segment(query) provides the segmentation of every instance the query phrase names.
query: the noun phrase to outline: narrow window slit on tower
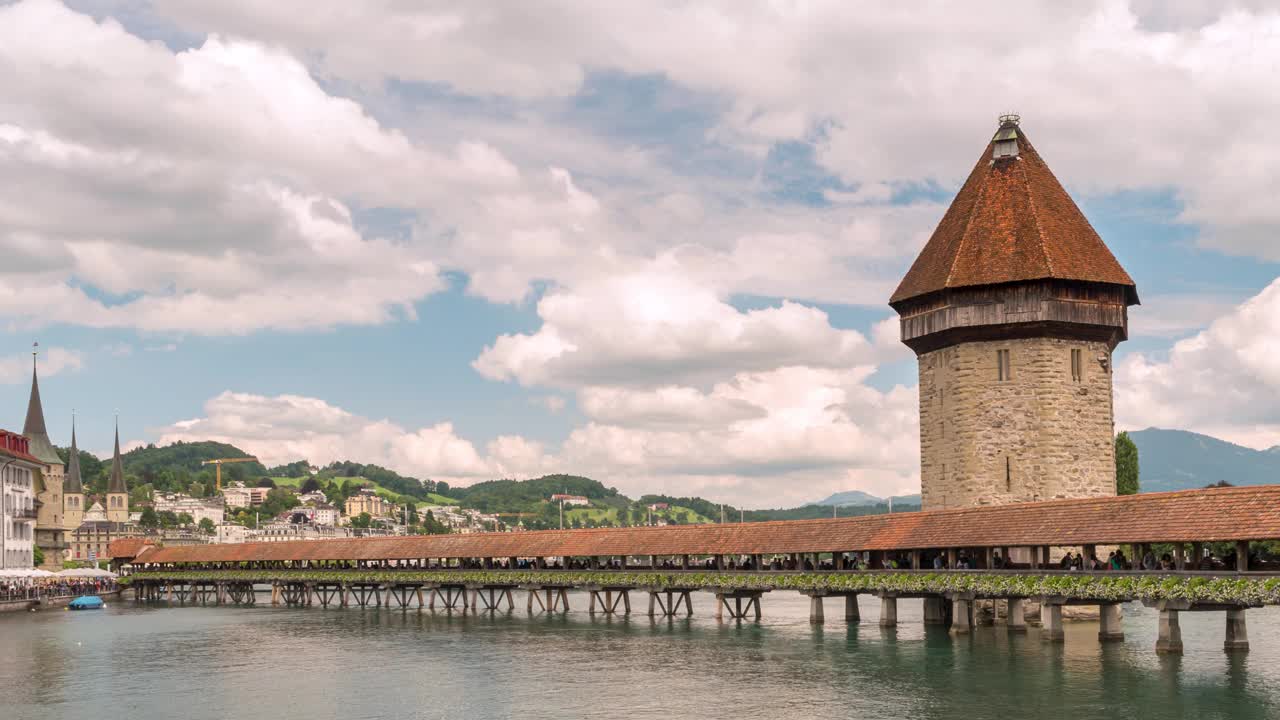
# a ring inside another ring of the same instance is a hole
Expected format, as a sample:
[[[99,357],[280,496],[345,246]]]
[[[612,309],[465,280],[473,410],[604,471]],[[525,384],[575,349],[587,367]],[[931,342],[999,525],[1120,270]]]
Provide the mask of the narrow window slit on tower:
[[[1073,382],[1081,382],[1083,379],[1083,365],[1082,350],[1078,349],[1071,349],[1071,369]]]
[[[1011,465],[1009,457],[1006,454],[1006,490],[1011,492]]]

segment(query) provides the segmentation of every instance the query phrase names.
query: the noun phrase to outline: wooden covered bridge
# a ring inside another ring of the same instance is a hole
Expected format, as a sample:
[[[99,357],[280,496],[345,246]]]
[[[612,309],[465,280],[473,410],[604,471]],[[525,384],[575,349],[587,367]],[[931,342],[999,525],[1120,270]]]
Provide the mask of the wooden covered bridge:
[[[272,604],[360,606],[489,611],[514,608],[513,591],[526,592],[528,611],[567,611],[569,589],[588,592],[591,612],[630,613],[632,593],[648,593],[650,615],[692,614],[691,592],[714,592],[717,617],[759,618],[764,592],[796,590],[811,597],[811,620],[822,623],[824,597],[844,597],[846,620],[859,621],[857,594],[879,596],[881,625],[894,626],[900,598],[922,598],[926,623],[947,623],[955,633],[970,633],[978,602],[1003,609],[1010,631],[1024,631],[1026,601],[1038,604],[1042,639],[1061,642],[1064,605],[1098,605],[1101,640],[1121,639],[1119,603],[1137,600],[1159,609],[1159,652],[1181,652],[1180,611],[1226,611],[1226,650],[1246,650],[1245,609],[1280,602],[1280,566],[1259,560],[1262,542],[1280,540],[1280,485],[1053,501],[836,519],[731,524],[392,537],[168,547],[141,545],[114,555],[132,570],[131,582],[138,601],[256,604],[259,589],[270,586]],[[1057,561],[1068,550],[1092,559],[1098,552],[1118,552],[1120,569],[1064,569]]]

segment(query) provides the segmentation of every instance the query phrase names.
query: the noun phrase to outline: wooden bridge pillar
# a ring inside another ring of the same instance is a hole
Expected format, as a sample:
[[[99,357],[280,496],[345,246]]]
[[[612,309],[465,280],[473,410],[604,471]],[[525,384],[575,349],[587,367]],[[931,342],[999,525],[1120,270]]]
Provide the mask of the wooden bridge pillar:
[[[1105,603],[1099,605],[1099,619],[1100,623],[1098,637],[1100,642],[1111,642],[1122,641],[1124,637],[1122,622],[1121,606],[1117,603]]]
[[[649,608],[648,613],[649,617],[654,617],[659,614],[664,617],[673,617],[678,613],[682,603],[686,610],[686,616],[693,616],[690,595],[691,591],[686,589],[654,588],[648,591],[649,597]]]
[[[728,611],[731,619],[740,620],[745,619],[749,613],[753,613],[755,621],[759,621],[762,616],[760,599],[763,593],[762,591],[743,591],[739,590],[728,593],[716,592],[717,604],[717,620],[723,620],[724,612]]]
[[[1244,608],[1226,610],[1226,621],[1224,645],[1224,652],[1247,652],[1249,648]]]

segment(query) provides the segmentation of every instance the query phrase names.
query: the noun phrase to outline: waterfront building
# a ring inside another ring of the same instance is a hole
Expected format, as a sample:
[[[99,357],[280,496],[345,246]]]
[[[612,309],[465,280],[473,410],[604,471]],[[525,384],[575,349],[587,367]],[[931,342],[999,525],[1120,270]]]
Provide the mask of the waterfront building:
[[[84,521],[86,498],[82,481],[76,434],[75,422],[73,418],[70,450],[63,483],[64,517],[65,529],[68,536],[74,533]]]
[[[37,514],[35,526],[35,542],[44,554],[44,569],[60,570],[67,546],[63,491],[64,465],[48,436],[39,388],[35,354],[33,351],[33,372],[28,406],[23,431],[30,443],[30,452],[43,466],[33,474]]]
[[[1115,494],[1111,351],[1127,337],[1127,307],[1138,302],[1136,286],[1028,140],[1017,116],[1003,116],[996,133],[915,262],[891,297],[890,304],[900,315],[901,340],[918,355],[922,506],[926,510]]]
[[[273,522],[262,526],[255,531],[249,533],[244,542],[280,542],[300,540],[317,540],[347,538],[354,537],[353,529],[346,527],[322,526],[304,522],[300,523],[288,522]]]
[[[37,518],[35,485],[37,476],[46,466],[30,452],[29,438],[0,428],[0,492],[2,496],[2,515],[0,519],[0,570],[19,569],[31,569],[33,565]]]

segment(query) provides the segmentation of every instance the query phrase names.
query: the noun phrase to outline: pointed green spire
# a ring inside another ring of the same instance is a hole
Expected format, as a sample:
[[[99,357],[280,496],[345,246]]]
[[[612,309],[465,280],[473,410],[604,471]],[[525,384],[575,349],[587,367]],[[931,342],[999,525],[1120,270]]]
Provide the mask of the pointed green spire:
[[[38,377],[36,365],[37,355],[36,344],[33,348],[33,371],[31,389],[26,417],[22,433],[29,439],[29,452],[42,462],[52,465],[62,465],[62,461],[53,446],[49,438],[46,427],[38,383]]]
[[[115,431],[115,436],[113,457],[107,489],[107,493],[127,493],[128,492],[123,472],[118,429],[118,418],[117,416]]]
[[[64,494],[79,493],[84,493],[83,489],[76,436],[75,419],[73,413],[73,423],[70,450],[66,473],[64,479]]]

